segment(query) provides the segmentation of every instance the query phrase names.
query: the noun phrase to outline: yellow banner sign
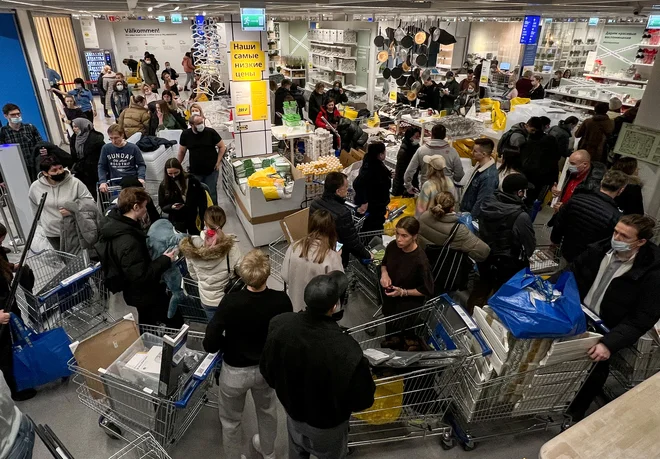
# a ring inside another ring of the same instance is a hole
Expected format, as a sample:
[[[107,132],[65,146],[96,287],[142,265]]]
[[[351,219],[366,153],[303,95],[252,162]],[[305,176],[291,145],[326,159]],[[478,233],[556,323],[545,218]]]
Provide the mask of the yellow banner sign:
[[[268,108],[269,89],[266,81],[256,81],[250,83],[251,87],[252,120],[256,121],[261,120],[267,120],[269,115]]]
[[[262,76],[262,72],[266,70],[266,63],[265,52],[261,50],[260,42],[256,41],[232,41],[230,44],[230,56],[233,81],[252,81],[261,80]]]
[[[236,106],[236,114],[239,116],[245,116],[250,114],[251,110],[251,108],[249,104],[241,104]]]

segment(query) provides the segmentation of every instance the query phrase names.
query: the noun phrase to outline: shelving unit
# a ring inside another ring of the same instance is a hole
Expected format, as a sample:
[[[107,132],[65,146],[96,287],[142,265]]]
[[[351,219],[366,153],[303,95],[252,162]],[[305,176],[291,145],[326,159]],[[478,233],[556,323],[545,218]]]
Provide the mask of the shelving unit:
[[[292,69],[285,67],[281,67],[281,73],[287,78],[291,80],[300,80],[305,81],[307,78],[307,69]]]
[[[546,22],[540,35],[542,39],[541,45],[537,49],[536,59],[534,65],[534,71],[540,73],[551,74],[558,70],[570,70],[574,77],[583,74],[589,51],[597,51],[597,46],[602,28],[597,26],[589,26],[585,23]],[[583,44],[574,44],[578,40],[582,40]],[[585,43],[589,40],[594,40],[594,43]],[[580,55],[570,55],[578,51]]]
[[[309,31],[310,40],[310,56],[309,60],[312,68],[328,72],[331,72],[326,76],[320,77],[316,76],[314,81],[326,83],[328,79],[333,80],[340,79],[347,83],[343,78],[336,78],[345,75],[356,75],[357,63],[357,56],[355,55],[357,47],[357,33],[349,30],[321,29],[313,29]]]
[[[268,54],[270,62],[275,66],[281,65],[281,56],[288,54],[289,45],[288,44],[288,23],[273,22],[273,20],[269,20],[267,24]]]
[[[636,80],[628,78],[610,76],[606,75],[592,74],[589,73],[582,76],[594,79],[600,79],[618,82],[633,84],[642,85],[646,85],[648,82],[645,80]]]
[[[328,42],[316,40],[309,40],[309,42],[318,45],[322,45],[334,47],[353,46],[357,47],[357,43],[341,42]],[[316,29],[319,30],[321,29]]]

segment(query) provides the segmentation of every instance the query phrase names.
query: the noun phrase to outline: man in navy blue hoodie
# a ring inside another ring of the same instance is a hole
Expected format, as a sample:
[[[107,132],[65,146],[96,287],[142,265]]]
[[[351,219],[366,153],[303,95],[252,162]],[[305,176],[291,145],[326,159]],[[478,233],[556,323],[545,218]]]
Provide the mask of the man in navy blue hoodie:
[[[98,175],[100,184],[99,188],[101,192],[107,192],[108,188],[107,182],[111,179],[129,177],[137,177],[144,186],[145,181],[146,167],[141,151],[135,144],[129,143],[125,140],[125,132],[123,128],[117,124],[113,124],[107,130],[111,143],[105,144],[102,148],[98,165]]]

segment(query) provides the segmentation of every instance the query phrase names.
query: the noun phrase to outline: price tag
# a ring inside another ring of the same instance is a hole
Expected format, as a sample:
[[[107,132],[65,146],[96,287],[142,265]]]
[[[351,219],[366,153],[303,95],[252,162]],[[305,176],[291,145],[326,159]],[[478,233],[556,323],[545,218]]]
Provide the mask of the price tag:
[[[397,99],[397,91],[395,90],[393,90],[389,92],[389,101],[392,102],[396,103]]]
[[[236,106],[236,112],[237,116],[245,116],[249,115],[251,111],[250,108],[251,108],[249,104],[241,104]]]

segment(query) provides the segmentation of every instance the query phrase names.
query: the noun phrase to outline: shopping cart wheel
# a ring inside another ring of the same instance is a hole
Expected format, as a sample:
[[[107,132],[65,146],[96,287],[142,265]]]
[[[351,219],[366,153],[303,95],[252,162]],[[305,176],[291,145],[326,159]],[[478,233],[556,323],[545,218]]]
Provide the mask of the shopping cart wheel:
[[[471,451],[475,449],[476,447],[476,445],[474,441],[470,440],[462,444],[463,449],[466,451]]]
[[[100,416],[98,423],[100,428],[112,439],[117,440],[121,438],[122,432],[120,428],[115,424],[103,416]]]
[[[563,432],[571,427],[573,423],[572,420],[573,419],[568,418],[564,420],[560,428],[561,432]]]
[[[441,446],[443,450],[450,450],[454,448],[456,444],[456,440],[452,437],[451,436],[447,438],[443,437],[441,442]]]

